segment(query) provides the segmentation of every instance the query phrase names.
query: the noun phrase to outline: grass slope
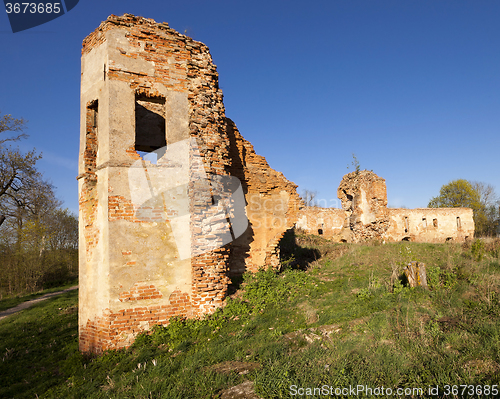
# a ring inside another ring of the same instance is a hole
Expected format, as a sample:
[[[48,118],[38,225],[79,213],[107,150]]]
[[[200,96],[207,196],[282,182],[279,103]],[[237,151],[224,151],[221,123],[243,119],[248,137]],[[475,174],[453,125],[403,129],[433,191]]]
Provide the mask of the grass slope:
[[[263,270],[255,275],[246,275],[240,288],[227,302],[227,307],[202,321],[173,319],[169,326],[154,328],[151,334],[140,336],[128,350],[112,351],[98,357],[86,357],[77,352],[77,292],[71,292],[39,304],[28,310],[0,321],[0,398],[218,398],[223,390],[247,380],[253,380],[257,395],[264,398],[306,397],[299,388],[318,388],[325,385],[333,389],[361,385],[369,387],[416,388],[440,387],[439,396],[444,397],[446,385],[467,385],[467,392],[480,396],[477,390],[489,385],[489,396],[500,381],[500,322],[499,303],[500,281],[499,244],[478,242],[472,245],[399,243],[379,245],[334,244],[315,236],[299,236],[297,247],[290,243],[284,252],[294,256],[286,261],[282,273]],[[403,265],[412,259],[426,263],[430,290],[406,287],[400,279]],[[234,372],[220,365],[233,365]],[[309,397],[323,397],[311,391]],[[248,372],[243,371],[242,364],[248,364]],[[406,396],[418,397],[418,391]]]

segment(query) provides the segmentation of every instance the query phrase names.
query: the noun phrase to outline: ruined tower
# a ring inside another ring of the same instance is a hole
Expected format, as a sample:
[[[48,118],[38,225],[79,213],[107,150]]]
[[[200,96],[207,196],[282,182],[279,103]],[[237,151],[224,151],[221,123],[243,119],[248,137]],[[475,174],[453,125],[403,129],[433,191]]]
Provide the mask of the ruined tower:
[[[156,324],[166,324],[171,316],[194,317],[213,312],[225,297],[230,276],[268,265],[275,266],[279,263],[278,243],[285,231],[295,223],[300,202],[295,185],[270,168],[264,158],[256,155],[250,143],[243,139],[233,122],[226,118],[216,69],[206,46],[169,28],[168,24],[126,14],[120,17],[111,16],[83,41],[81,89],[81,131],[79,173],[80,234],[79,257],[80,266],[79,333],[81,350],[96,352],[130,345],[138,333]]]
[[[389,226],[389,217],[387,207],[387,197],[385,180],[374,173],[366,170],[355,171],[345,175],[342,180],[337,191],[338,198],[341,200],[343,210],[346,212],[346,223],[345,227],[351,230],[354,242],[383,236]]]

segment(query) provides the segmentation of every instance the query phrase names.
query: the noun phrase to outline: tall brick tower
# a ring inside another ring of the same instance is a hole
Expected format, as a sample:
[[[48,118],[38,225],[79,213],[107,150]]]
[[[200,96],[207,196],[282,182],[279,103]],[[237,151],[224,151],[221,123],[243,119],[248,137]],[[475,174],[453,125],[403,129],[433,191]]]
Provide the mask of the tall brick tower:
[[[276,266],[279,260],[278,243],[285,230],[293,226],[300,201],[295,190],[296,186],[268,166],[264,158],[256,155],[251,145],[243,139],[232,122],[226,118],[216,69],[206,46],[169,28],[168,24],[126,14],[120,17],[111,16],[83,41],[81,88],[81,132],[79,170],[80,238],[79,254],[80,262],[79,334],[81,351],[96,352],[130,345],[137,333],[148,329],[154,324],[166,324],[171,316],[195,317],[212,312],[220,306],[227,290],[229,274],[239,274],[268,264]]]

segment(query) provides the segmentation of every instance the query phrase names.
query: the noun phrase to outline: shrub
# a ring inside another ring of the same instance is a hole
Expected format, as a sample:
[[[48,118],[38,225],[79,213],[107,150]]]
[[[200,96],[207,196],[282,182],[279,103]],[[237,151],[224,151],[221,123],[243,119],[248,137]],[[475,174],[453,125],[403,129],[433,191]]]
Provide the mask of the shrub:
[[[245,293],[244,298],[252,308],[263,308],[270,304],[279,304],[286,300],[295,298],[306,286],[310,281],[311,277],[303,271],[297,270],[288,270],[281,274],[269,267],[268,269],[260,269],[257,273],[253,274],[248,273],[244,275]]]
[[[479,239],[477,239],[472,243],[471,248],[471,252],[473,259],[477,261],[481,261],[484,255],[485,249],[483,241]]]

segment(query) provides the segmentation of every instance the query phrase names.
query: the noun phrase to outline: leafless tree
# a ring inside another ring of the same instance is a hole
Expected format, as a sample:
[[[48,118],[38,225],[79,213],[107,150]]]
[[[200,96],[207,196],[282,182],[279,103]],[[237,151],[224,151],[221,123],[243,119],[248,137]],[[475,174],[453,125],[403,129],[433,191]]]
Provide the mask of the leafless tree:
[[[500,199],[496,193],[494,188],[491,184],[477,181],[472,181],[471,183],[472,187],[476,190],[479,195],[480,199],[482,218],[482,222],[480,226],[482,229],[481,234],[490,236],[496,235],[498,230],[498,225],[500,221]]]
[[[301,197],[301,198],[306,206],[315,206],[315,197],[317,196],[317,192],[316,191],[312,191],[305,189],[302,194]]]
[[[44,285],[48,281],[47,276],[51,275],[51,282],[74,272],[77,261],[77,218],[68,211],[60,209],[61,203],[55,196],[53,187],[36,168],[36,162],[42,157],[33,150],[24,154],[6,142],[14,142],[28,136],[22,132],[26,121],[6,115],[0,118],[0,191],[0,271],[0,299],[3,291],[11,294],[22,291],[32,291]],[[3,133],[14,133],[13,136],[3,138]]]
[[[17,141],[24,138],[26,138],[29,136],[23,132],[26,122],[23,118],[19,119],[14,118],[10,115],[3,115],[0,119],[0,134],[7,132],[11,132],[20,133],[13,137],[0,138],[0,149],[5,142],[12,141]]]

